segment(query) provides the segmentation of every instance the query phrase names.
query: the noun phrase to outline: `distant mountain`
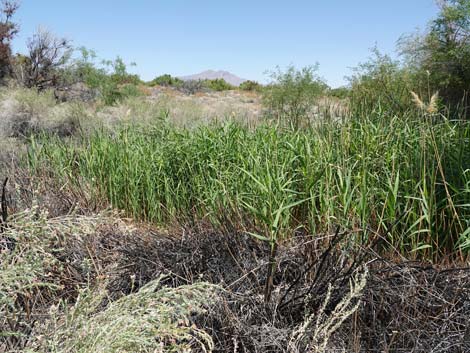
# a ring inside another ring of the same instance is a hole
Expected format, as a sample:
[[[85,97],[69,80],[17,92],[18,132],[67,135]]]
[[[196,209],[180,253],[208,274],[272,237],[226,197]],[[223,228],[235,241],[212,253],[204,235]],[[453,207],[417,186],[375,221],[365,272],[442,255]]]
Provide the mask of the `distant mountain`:
[[[184,76],[179,78],[185,81],[192,80],[203,80],[224,79],[228,83],[234,86],[238,86],[247,80],[239,77],[227,71],[221,71],[223,70],[216,71],[212,70],[208,70],[194,75]]]

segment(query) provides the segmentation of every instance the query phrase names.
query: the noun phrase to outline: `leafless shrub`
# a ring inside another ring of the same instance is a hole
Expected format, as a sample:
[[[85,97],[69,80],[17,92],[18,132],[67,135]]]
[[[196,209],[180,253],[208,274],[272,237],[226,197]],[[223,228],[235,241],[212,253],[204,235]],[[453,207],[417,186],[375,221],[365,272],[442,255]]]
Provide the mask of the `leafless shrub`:
[[[60,71],[66,63],[70,57],[72,49],[68,40],[64,38],[59,38],[41,27],[27,42],[28,54],[20,63],[21,67],[19,70],[22,73],[20,79],[25,86],[29,88],[35,87],[40,91],[48,88],[58,86],[60,78]]]
[[[327,316],[325,312],[332,295],[332,287],[329,286],[325,299],[318,312],[306,315],[305,321],[301,324],[292,332],[288,345],[288,349],[290,353],[298,352],[321,353],[326,352],[329,342],[334,333],[337,331],[346,319],[356,312],[359,306],[362,292],[366,285],[367,275],[367,270],[360,273],[356,274],[350,282],[350,290]]]
[[[443,270],[414,263],[393,264],[382,260],[369,261],[374,258],[372,251],[361,248],[344,252],[338,246],[349,233],[325,238],[299,237],[279,248],[279,260],[272,303],[266,306],[262,295],[266,261],[264,245],[242,234],[207,231],[185,232],[183,237],[168,237],[144,235],[123,242],[118,251],[119,264],[112,284],[114,292],[122,296],[140,287],[157,275],[165,274],[169,276],[166,284],[176,286],[200,280],[221,284],[226,288],[225,294],[205,316],[196,318],[198,324],[212,334],[216,351],[259,352],[293,352],[288,346],[294,332],[307,323],[311,330],[295,344],[301,352],[307,345],[313,351],[377,352],[398,352],[402,351],[429,352],[466,352],[468,348],[469,327],[467,318],[470,312],[470,270]],[[357,278],[352,291],[349,285],[364,264],[370,269],[367,284]],[[325,241],[331,245],[325,247]]]
[[[208,90],[204,86],[203,81],[199,80],[186,80],[188,81],[183,81],[178,87],[177,89],[182,92],[189,95],[192,95],[199,92],[207,92]]]

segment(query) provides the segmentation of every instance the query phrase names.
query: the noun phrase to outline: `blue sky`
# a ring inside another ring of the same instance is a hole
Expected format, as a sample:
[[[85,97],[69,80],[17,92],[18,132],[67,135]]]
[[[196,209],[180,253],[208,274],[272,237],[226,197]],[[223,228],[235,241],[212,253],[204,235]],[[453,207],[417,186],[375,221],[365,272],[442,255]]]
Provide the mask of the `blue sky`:
[[[265,72],[279,66],[284,67],[290,64],[300,67],[316,63],[320,64],[319,74],[332,86],[345,84],[344,76],[351,74],[350,68],[367,59],[375,43],[381,51],[394,54],[396,40],[404,33],[412,32],[417,28],[423,29],[438,11],[434,0],[294,0],[287,1],[247,0],[93,0],[22,0],[16,19],[21,23],[21,31],[14,43],[14,49],[21,52],[25,50],[25,41],[41,25],[58,35],[71,39],[75,46],[83,46],[96,50],[100,58],[111,59],[118,55],[128,62],[137,62],[137,67],[131,69],[144,79],[149,80],[160,74],[187,75],[210,69],[221,69],[230,71],[239,76],[264,82],[266,78]]]

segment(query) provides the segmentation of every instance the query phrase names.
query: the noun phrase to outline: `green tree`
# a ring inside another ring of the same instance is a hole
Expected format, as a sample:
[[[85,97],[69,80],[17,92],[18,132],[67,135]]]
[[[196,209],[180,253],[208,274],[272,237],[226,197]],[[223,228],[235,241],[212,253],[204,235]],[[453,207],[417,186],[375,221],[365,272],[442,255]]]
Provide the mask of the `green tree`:
[[[421,94],[419,82],[413,79],[414,77],[406,65],[402,65],[399,60],[394,60],[388,55],[382,54],[376,47],[372,51],[372,55],[367,62],[359,64],[354,70],[354,74],[349,79],[351,88],[349,94],[351,105],[353,115],[358,116],[362,115],[367,116],[377,109],[390,115],[402,114],[413,106],[410,92],[415,91]]]
[[[400,41],[401,52],[405,55],[408,65],[413,68],[417,80],[428,81],[431,90],[439,90],[446,103],[456,105],[470,90],[470,0],[442,0],[439,2],[440,10],[438,16],[431,22],[427,31],[423,34],[416,34],[403,37]]]
[[[2,0],[0,3],[0,79],[4,79],[3,78],[11,73],[11,40],[15,37],[18,32],[18,26],[16,23],[12,22],[12,18],[18,9],[19,7],[19,2],[14,0]]]
[[[318,69],[318,64],[314,66],[308,66],[298,70],[294,66],[290,66],[283,72],[279,67],[270,74],[272,81],[263,92],[263,102],[270,113],[278,122],[284,121],[289,123],[293,128],[298,129],[303,121],[307,119],[318,96],[324,93],[328,87],[320,78],[316,73]]]

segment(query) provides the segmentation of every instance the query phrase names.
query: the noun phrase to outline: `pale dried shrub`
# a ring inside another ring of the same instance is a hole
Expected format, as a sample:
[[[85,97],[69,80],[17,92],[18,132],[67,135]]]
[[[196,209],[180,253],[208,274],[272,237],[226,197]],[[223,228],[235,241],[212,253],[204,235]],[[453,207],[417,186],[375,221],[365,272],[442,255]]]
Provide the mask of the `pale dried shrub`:
[[[204,314],[206,308],[216,296],[217,287],[206,283],[200,283],[172,288],[161,286],[161,276],[144,286],[137,292],[123,297],[109,304],[104,310],[99,309],[107,296],[106,291],[85,289],[72,307],[60,310],[54,306],[51,320],[42,327],[43,335],[40,329],[34,343],[28,351],[33,352],[53,351],[59,353],[128,353],[139,352],[192,352],[196,350],[203,352],[211,352],[214,345],[211,338],[204,330],[197,327],[191,322],[191,316]]]
[[[288,351],[293,353],[296,352],[321,353],[328,352],[328,345],[332,336],[349,317],[356,312],[360,305],[362,293],[366,285],[368,272],[366,268],[363,272],[358,272],[350,282],[350,287],[349,291],[329,314],[326,310],[332,298],[333,288],[329,285],[326,296],[318,312],[306,315],[305,321],[292,332],[288,345]]]

